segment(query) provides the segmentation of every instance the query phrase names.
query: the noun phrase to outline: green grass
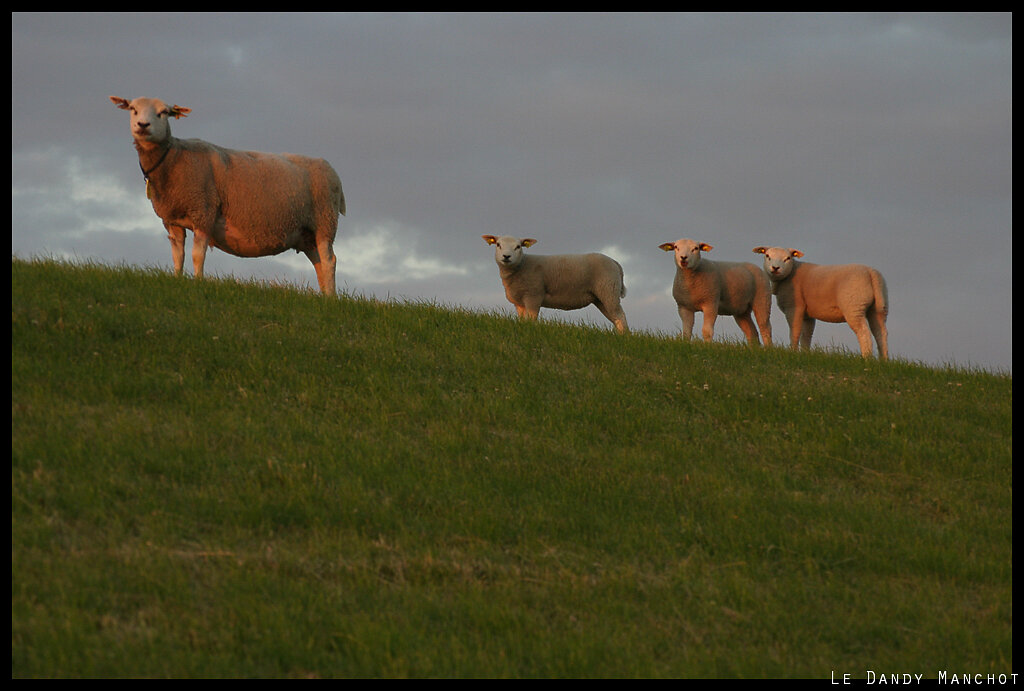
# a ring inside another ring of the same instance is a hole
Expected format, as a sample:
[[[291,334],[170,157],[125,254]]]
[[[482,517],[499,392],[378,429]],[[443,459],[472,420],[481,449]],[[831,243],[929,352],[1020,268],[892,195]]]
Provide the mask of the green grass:
[[[530,323],[438,305],[384,302],[348,296],[333,299],[272,285],[179,279],[158,271],[12,259],[12,677],[813,677],[867,673],[1012,672],[1012,377],[839,354],[699,343],[548,322]]]

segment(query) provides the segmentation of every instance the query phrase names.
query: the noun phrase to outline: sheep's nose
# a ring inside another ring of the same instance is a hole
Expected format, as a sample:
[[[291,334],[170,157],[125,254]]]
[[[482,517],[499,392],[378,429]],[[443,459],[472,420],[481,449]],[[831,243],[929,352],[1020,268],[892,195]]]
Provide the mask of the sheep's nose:
[[[140,129],[144,130],[148,128],[151,124],[148,122],[138,122],[137,125]]]

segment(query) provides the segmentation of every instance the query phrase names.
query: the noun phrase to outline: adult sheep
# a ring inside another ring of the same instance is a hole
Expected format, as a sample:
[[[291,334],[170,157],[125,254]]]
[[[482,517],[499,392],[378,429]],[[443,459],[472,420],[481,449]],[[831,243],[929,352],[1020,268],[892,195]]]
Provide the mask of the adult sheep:
[[[542,307],[564,310],[581,309],[593,303],[613,324],[619,333],[628,333],[627,320],[619,300],[626,295],[621,265],[606,255],[597,253],[562,255],[528,255],[522,251],[536,243],[536,239],[505,236],[483,235],[484,240],[495,247],[495,258],[507,298],[515,307],[519,317],[536,320]]]
[[[886,321],[889,307],[886,282],[877,270],[861,264],[821,265],[797,261],[805,254],[795,249],[759,246],[752,251],[764,255],[764,268],[771,283],[779,306],[789,323],[792,348],[809,348],[816,320],[835,323],[846,322],[857,336],[862,356],[869,357],[872,353],[872,334],[877,343],[880,360],[888,358]]]
[[[751,314],[755,317],[765,346],[770,346],[772,342],[770,318],[771,302],[771,288],[766,276],[756,265],[749,263],[714,261],[702,257],[701,252],[711,251],[712,245],[684,238],[672,243],[658,245],[663,251],[674,252],[676,268],[672,294],[676,302],[683,327],[683,338],[688,341],[692,336],[695,312],[703,312],[702,337],[708,343],[713,339],[715,323],[719,315],[732,315],[751,345],[760,344]]]
[[[325,160],[293,155],[230,150],[198,139],[178,139],[171,135],[170,118],[184,117],[192,110],[151,98],[125,99],[111,96],[110,101],[131,113],[131,129],[149,199],[168,232],[176,275],[182,274],[186,228],[193,231],[192,259],[196,278],[202,277],[207,248],[214,247],[239,257],[273,256],[289,249],[303,252],[314,265],[321,292],[335,295],[336,258],[333,249],[339,214],[345,214],[345,201],[339,177]]]

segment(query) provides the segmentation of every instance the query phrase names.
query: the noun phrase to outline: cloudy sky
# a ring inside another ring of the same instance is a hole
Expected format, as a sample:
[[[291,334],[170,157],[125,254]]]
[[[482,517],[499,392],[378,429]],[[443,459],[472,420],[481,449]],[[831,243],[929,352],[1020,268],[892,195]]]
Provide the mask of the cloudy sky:
[[[329,159],[342,178],[348,206],[336,243],[340,291],[510,313],[484,233],[537,238],[536,254],[602,251],[623,264],[629,293],[623,304],[633,329],[676,335],[681,325],[670,293],[674,263],[657,245],[685,237],[713,244],[709,258],[758,262],[757,244],[799,248],[812,263],[870,263],[886,275],[890,296],[890,346],[893,357],[934,365],[955,364],[1011,373],[1011,180],[1012,16],[1008,14],[12,14],[12,257],[51,257],[170,268],[170,244],[146,197],[125,113],[107,98],[150,96],[192,108],[191,115],[172,124],[176,136],[201,138],[232,148],[308,154]],[[215,250],[206,262],[209,274],[276,280],[314,289],[315,272],[302,254],[240,260]],[[846,325],[818,324],[814,343],[857,351],[856,339]],[[572,312],[543,311],[541,316],[608,325],[595,308]],[[722,318],[715,338],[740,339],[732,318]],[[775,340],[788,340],[784,316],[773,309]]]

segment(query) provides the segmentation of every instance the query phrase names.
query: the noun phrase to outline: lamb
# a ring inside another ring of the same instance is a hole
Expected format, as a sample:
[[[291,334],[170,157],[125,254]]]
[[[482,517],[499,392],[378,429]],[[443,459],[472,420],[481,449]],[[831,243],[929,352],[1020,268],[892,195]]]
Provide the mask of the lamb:
[[[858,337],[862,357],[870,357],[872,353],[871,335],[876,339],[880,360],[888,359],[886,322],[889,308],[886,282],[878,270],[859,264],[835,265],[820,265],[796,261],[805,254],[795,249],[759,246],[752,250],[764,255],[764,268],[772,284],[772,291],[789,324],[792,349],[809,348],[816,320],[837,323],[845,321]]]
[[[192,110],[151,98],[125,99],[111,96],[112,103],[131,112],[131,129],[149,200],[168,232],[176,275],[182,274],[186,228],[194,231],[192,255],[195,276],[201,279],[208,247],[214,247],[239,257],[273,256],[289,249],[303,252],[314,265],[321,293],[335,295],[336,259],[333,248],[339,216],[347,211],[339,176],[326,160],[290,154],[272,154],[227,149],[198,139],[178,139],[171,135],[170,118],[183,118]]]
[[[514,305],[520,318],[536,320],[542,307],[564,310],[580,309],[593,304],[612,322],[619,333],[628,333],[627,321],[619,300],[626,295],[621,264],[605,255],[598,253],[561,255],[527,255],[522,251],[538,242],[530,238],[523,239],[507,236],[482,235],[487,244],[495,245],[495,258],[508,300]]]
[[[714,261],[702,258],[701,252],[713,250],[711,245],[686,238],[659,245],[662,250],[675,253],[676,272],[672,291],[682,323],[684,340],[691,340],[695,313],[700,310],[703,314],[702,337],[706,343],[713,339],[715,322],[720,314],[733,316],[751,346],[760,344],[751,314],[753,312],[765,346],[772,345],[770,317],[771,303],[770,285],[764,273],[756,265],[749,263]]]

